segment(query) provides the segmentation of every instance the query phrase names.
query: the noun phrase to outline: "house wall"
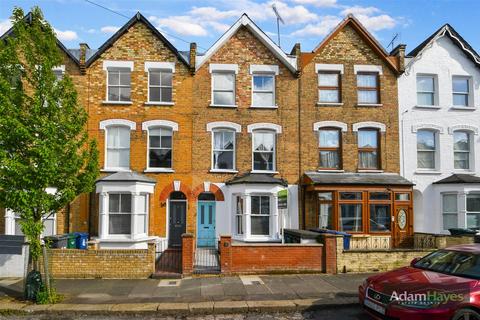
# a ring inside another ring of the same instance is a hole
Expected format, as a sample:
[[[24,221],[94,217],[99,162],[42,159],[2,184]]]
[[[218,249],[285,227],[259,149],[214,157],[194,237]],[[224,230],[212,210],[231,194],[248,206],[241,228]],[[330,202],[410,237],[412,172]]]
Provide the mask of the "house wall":
[[[454,192],[459,194],[458,202],[459,208],[458,227],[465,227],[465,194],[469,192],[480,191],[479,186],[457,184],[447,185],[432,185],[433,182],[440,180],[454,173],[463,173],[480,174],[480,138],[478,134],[471,134],[472,140],[474,157],[471,162],[473,168],[468,172],[454,169],[453,152],[453,132],[449,129],[455,126],[479,129],[480,111],[478,107],[480,103],[480,71],[451,40],[448,36],[443,36],[425,48],[424,52],[407,63],[406,72],[398,79],[400,124],[403,132],[400,140],[402,144],[401,153],[402,174],[415,184],[414,188],[415,232],[444,233],[442,215],[442,192]],[[434,170],[417,170],[416,133],[414,128],[422,125],[439,129],[438,138],[438,168]],[[470,110],[461,110],[452,108],[452,75],[467,75],[472,77],[473,83],[473,98],[475,107]],[[430,109],[417,107],[416,88],[416,74],[432,74],[437,75],[437,95],[438,106]]]
[[[189,201],[187,212],[187,232],[194,232],[195,206],[190,197],[190,192],[192,188],[191,163],[192,97],[191,92],[193,79],[188,66],[178,60],[177,56],[141,22],[137,22],[95,61],[87,69],[87,75],[89,83],[87,108],[89,113],[88,129],[90,137],[97,139],[100,153],[100,167],[103,168],[105,156],[105,132],[99,128],[100,121],[110,119],[126,119],[136,123],[136,129],[131,131],[130,168],[134,171],[144,174],[156,180],[155,191],[150,197],[149,228],[149,235],[165,237],[167,233],[167,201],[170,191],[161,199],[161,194],[166,189],[173,191],[172,185],[174,180],[181,181],[181,189],[186,195]],[[168,120],[178,123],[179,130],[173,132],[173,167],[174,173],[143,173],[147,166],[147,132],[142,130],[142,122],[150,120]],[[173,76],[173,106],[151,106],[144,103],[148,101],[148,74],[144,69],[144,64],[147,61],[175,62],[175,72]],[[134,62],[134,68],[131,74],[131,105],[118,105],[103,103],[106,99],[106,80],[107,73],[103,69],[104,60],[122,60]],[[98,198],[92,217],[98,219]],[[102,176],[108,173],[102,171]]]

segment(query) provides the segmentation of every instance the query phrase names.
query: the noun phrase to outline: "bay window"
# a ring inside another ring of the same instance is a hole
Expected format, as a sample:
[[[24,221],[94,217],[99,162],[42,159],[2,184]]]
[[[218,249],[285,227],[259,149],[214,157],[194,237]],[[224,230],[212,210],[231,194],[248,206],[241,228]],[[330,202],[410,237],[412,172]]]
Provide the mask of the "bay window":
[[[266,130],[254,130],[253,133],[253,171],[275,171],[275,154],[276,134],[274,131]]]
[[[366,128],[368,129],[358,129],[358,169],[379,169],[379,134],[378,130],[374,129]]]
[[[470,169],[470,136],[469,132],[465,131],[454,131],[453,135],[454,141],[454,168],[457,169],[466,170]]]
[[[320,162],[319,165],[320,169],[341,169],[340,161],[340,157],[341,131],[338,129],[323,128],[319,130],[319,158]]]
[[[240,196],[236,196],[235,199],[236,199],[235,218],[235,230],[237,235],[243,235],[244,233],[244,199]]]
[[[251,235],[263,235],[267,236],[270,235],[270,196],[260,196],[256,195],[251,197]]]
[[[370,232],[390,232],[391,228],[391,208],[390,204],[376,203],[370,203],[370,219],[369,224]]]
[[[443,226],[443,230],[447,230],[451,228],[458,228],[458,211],[457,194],[442,194],[442,208]]]
[[[420,169],[436,169],[436,151],[437,147],[435,131],[431,130],[417,130],[417,167]]]
[[[131,235],[131,225],[132,203],[132,198],[131,194],[113,193],[109,193],[109,207],[108,205],[109,224],[108,233],[111,235]]]
[[[126,126],[118,125],[113,125],[106,128],[106,153],[105,168],[115,170],[128,170],[130,165],[130,128]]]
[[[480,194],[467,194],[466,199],[466,213],[467,223],[466,227],[469,228],[476,228],[480,227]]]
[[[212,132],[213,139],[212,158],[212,169],[217,170],[235,170],[235,133],[233,130],[223,129],[217,129]]]
[[[149,150],[148,155],[148,168],[161,168],[172,169],[172,138],[173,132],[171,128],[161,127],[154,127],[148,129],[148,133],[149,141],[148,146]]]
[[[366,72],[358,72],[357,75],[357,84],[358,104],[377,104],[380,102],[379,95],[379,88],[378,73]]]

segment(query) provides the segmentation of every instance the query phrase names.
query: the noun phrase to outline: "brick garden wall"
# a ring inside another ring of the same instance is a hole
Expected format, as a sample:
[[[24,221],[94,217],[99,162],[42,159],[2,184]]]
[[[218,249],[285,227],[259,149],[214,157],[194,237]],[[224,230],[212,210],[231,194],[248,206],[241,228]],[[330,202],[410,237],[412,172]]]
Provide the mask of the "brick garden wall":
[[[67,249],[52,249],[48,250],[49,264],[50,272],[54,278],[98,278],[121,279],[140,279],[150,277],[155,270],[155,244],[149,244],[148,250],[111,249],[89,250]]]
[[[267,243],[261,244],[235,243],[233,244],[230,236],[221,237],[220,246],[220,254],[221,272],[224,274],[248,273],[295,272],[324,272],[324,248],[322,244],[277,244]]]

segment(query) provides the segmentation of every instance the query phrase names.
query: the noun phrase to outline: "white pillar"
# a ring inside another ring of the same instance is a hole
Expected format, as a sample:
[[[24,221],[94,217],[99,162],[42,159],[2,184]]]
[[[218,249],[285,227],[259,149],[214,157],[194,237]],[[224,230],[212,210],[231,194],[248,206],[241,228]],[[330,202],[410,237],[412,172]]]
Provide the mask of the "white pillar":
[[[457,200],[457,209],[458,215],[457,219],[459,228],[466,228],[467,224],[466,205],[466,196],[467,196],[466,192],[462,191],[458,193]]]
[[[5,234],[8,235],[14,235],[15,233],[15,225],[14,212],[8,209],[5,209]]]
[[[131,239],[136,239],[137,237],[137,232],[136,234],[137,226],[137,216],[136,216],[138,205],[139,198],[140,194],[137,192],[135,192],[131,194],[132,198],[131,213]]]
[[[271,213],[271,229],[270,233],[272,238],[278,239],[279,237],[279,233],[278,220],[279,216],[278,201],[278,197],[276,193],[275,192],[271,198],[271,202],[273,201],[273,203],[271,203],[271,207],[273,209]]]
[[[244,199],[244,223],[245,221],[244,230],[244,239],[249,239],[251,235],[251,196],[248,192],[243,195]]]
[[[108,234],[108,210],[109,212],[108,206],[109,202],[108,193],[106,192],[101,192],[99,196],[100,199],[99,204],[99,238],[102,239],[107,238]]]

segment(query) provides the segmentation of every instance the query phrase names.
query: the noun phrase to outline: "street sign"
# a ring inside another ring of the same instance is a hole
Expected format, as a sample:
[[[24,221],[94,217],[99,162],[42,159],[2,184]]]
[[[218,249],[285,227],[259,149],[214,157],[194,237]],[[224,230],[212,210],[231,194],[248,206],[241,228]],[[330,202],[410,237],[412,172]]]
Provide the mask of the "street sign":
[[[285,189],[283,190],[282,190],[277,193],[278,201],[278,209],[287,209],[288,207],[288,191],[289,190]]]

